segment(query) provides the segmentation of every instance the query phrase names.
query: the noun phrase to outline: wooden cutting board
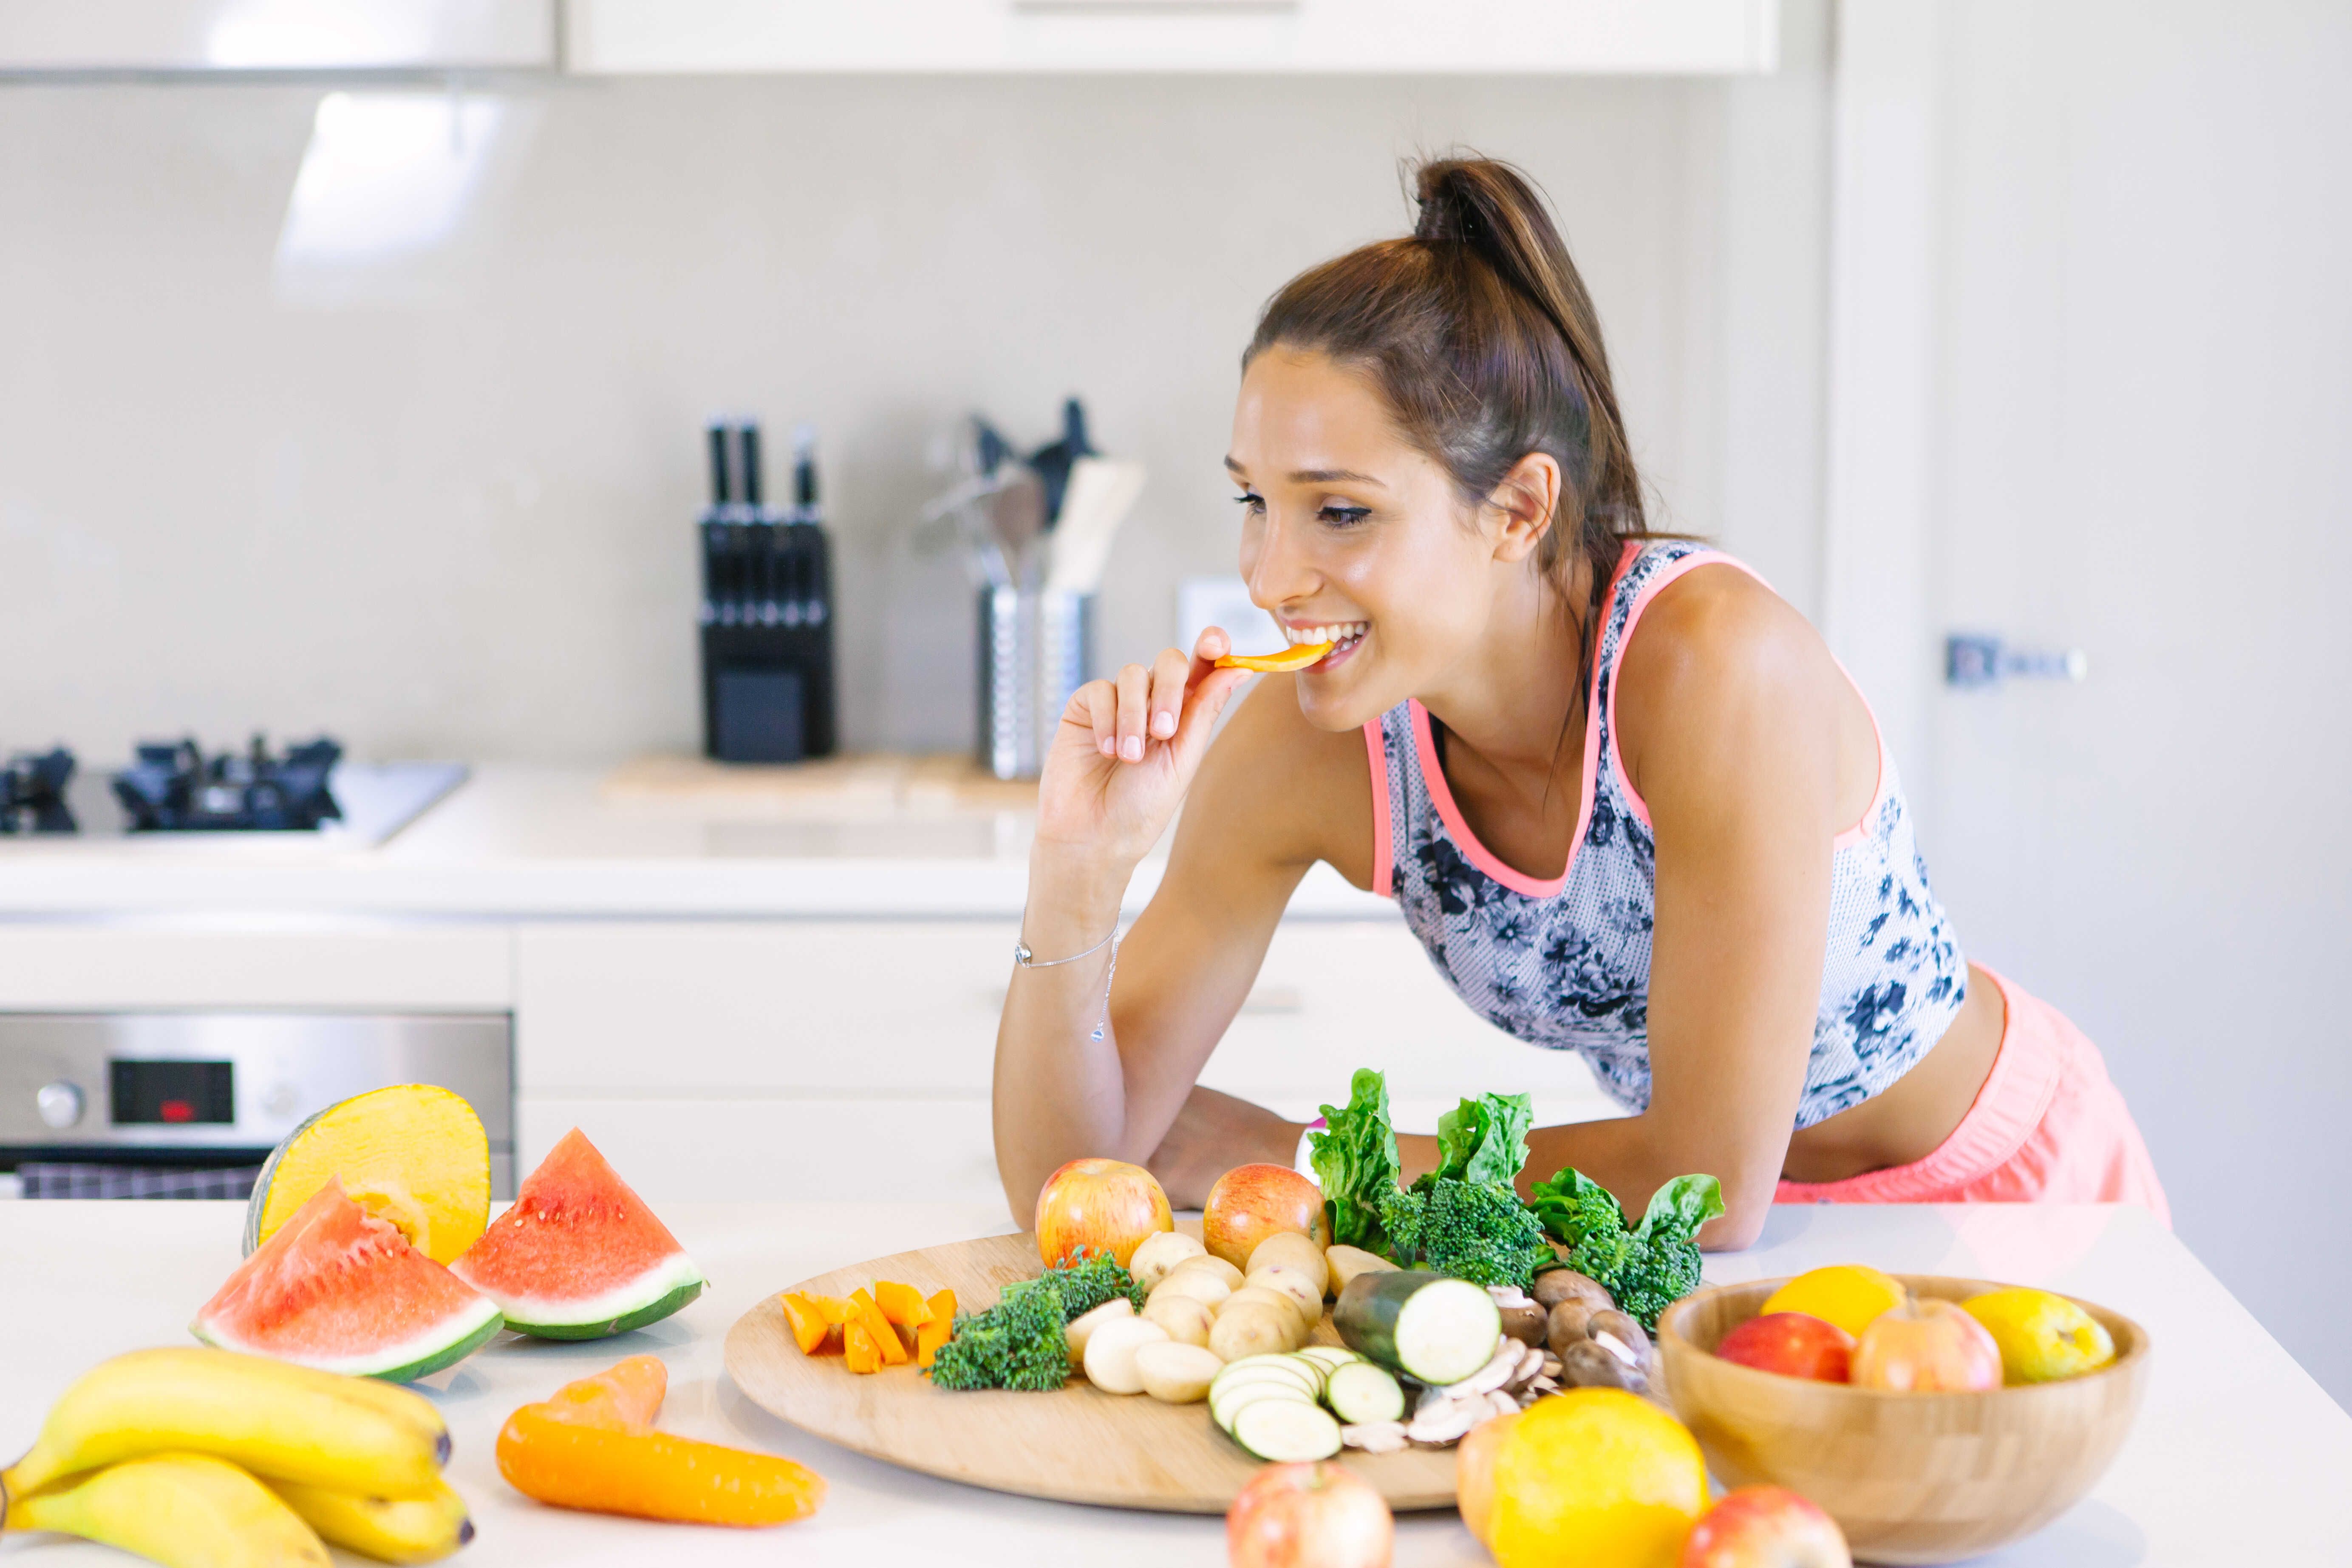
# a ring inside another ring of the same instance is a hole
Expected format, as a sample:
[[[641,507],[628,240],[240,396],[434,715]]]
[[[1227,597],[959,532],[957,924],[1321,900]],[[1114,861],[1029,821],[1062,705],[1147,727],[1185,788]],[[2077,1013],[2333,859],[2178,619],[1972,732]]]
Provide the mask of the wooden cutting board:
[[[1145,1396],[1108,1396],[1078,1378],[1057,1393],[941,1391],[909,1364],[872,1374],[852,1374],[839,1356],[808,1356],[797,1350],[775,1295],[744,1314],[727,1335],[724,1363],[751,1400],[785,1421],[845,1448],[914,1470],[996,1490],[1074,1502],[1179,1512],[1222,1513],[1262,1465],[1213,1427],[1206,1405],[1169,1405]],[[839,1297],[884,1279],[908,1283],[925,1293],[950,1287],[963,1310],[984,1310],[1011,1281],[1034,1276],[1042,1268],[1033,1235],[990,1237],[894,1255],[827,1273],[786,1289]],[[1453,1507],[1454,1450],[1411,1448],[1388,1455],[1345,1452],[1339,1461],[1371,1481],[1397,1511]],[[1315,1337],[1337,1343],[1327,1314]]]

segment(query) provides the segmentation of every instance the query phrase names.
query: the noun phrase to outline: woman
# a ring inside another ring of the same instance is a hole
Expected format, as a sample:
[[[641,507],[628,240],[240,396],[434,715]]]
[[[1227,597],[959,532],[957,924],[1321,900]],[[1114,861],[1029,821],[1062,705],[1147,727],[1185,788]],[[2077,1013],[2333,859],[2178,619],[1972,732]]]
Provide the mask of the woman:
[[[1337,643],[1302,673],[1269,676],[1211,745],[1213,723],[1247,675],[1213,663],[1229,646],[1222,631],[1083,689],[1068,705],[1044,770],[1024,938],[1000,1028],[993,1098],[1000,1173],[1017,1215],[1062,1161],[1092,1153],[1149,1163],[1181,1207],[1235,1163],[1295,1161],[1303,1128],[1194,1081],[1249,989],[1292,889],[1315,860],[1398,902],[1440,971],[1471,1007],[1534,1046],[1578,1050],[1631,1116],[1535,1131],[1529,1179],[1574,1164],[1639,1213],[1656,1186],[1686,1171],[1720,1177],[1728,1210],[1701,1239],[1713,1247],[1748,1245],[1774,1201],[2125,1200],[2167,1214],[2161,1185],[2095,1048],[2053,1010],[1965,959],[1927,882],[1896,776],[1867,706],[1810,625],[1740,564],[1687,540],[1650,534],[1592,305],[1539,196],[1507,164],[1456,159],[1421,167],[1416,231],[1309,269],[1268,302],[1246,353],[1227,464],[1244,516],[1241,563],[1253,595],[1297,643]],[[1165,880],[1122,943],[1110,939],[1128,876],[1184,805]],[[1436,1164],[1434,1138],[1400,1138],[1407,1178]]]

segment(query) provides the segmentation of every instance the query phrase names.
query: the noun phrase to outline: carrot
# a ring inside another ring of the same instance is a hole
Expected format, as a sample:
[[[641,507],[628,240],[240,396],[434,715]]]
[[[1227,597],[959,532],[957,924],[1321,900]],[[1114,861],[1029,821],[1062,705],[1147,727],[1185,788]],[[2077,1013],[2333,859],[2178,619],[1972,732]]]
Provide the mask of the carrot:
[[[625,1359],[605,1372],[562,1385],[547,1402],[551,1418],[635,1430],[651,1429],[666,1395],[667,1366],[657,1356],[643,1354]]]
[[[894,1281],[877,1281],[873,1289],[874,1298],[884,1317],[898,1327],[918,1329],[929,1321],[932,1315],[929,1306],[921,1294],[912,1287]]]
[[[778,1298],[799,1350],[807,1354],[837,1353],[840,1348],[836,1327],[827,1317],[816,1301],[797,1292],[784,1292]]]
[[[882,1363],[882,1351],[864,1321],[852,1321],[844,1331],[844,1352],[848,1371],[859,1373],[878,1373]],[[895,1343],[896,1333],[886,1327],[886,1334]]]
[[[901,1365],[909,1360],[909,1352],[891,1322],[883,1313],[869,1293],[862,1288],[852,1292],[849,1300],[858,1313],[857,1321],[864,1325],[878,1348],[883,1365]]]
[[[514,1412],[499,1433],[495,1452],[501,1475],[519,1490],[539,1501],[560,1507],[665,1521],[751,1527],[784,1523],[814,1514],[824,1500],[827,1485],[821,1477],[792,1460],[651,1431],[570,1418],[551,1402],[525,1405]]]
[[[952,1336],[952,1325],[956,1311],[956,1300],[952,1289],[943,1289],[930,1296],[926,1304],[930,1313],[929,1320],[917,1329],[916,1363],[919,1367],[929,1369],[938,1350]]]

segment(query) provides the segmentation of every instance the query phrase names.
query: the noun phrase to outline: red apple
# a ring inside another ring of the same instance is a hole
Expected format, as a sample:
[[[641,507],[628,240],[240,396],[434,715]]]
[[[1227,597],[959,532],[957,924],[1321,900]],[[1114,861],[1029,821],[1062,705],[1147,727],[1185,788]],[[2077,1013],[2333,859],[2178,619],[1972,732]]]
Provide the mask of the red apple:
[[[1245,1270],[1252,1249],[1267,1236],[1283,1229],[1308,1235],[1318,1247],[1328,1247],[1330,1239],[1322,1193],[1312,1181],[1289,1167],[1270,1163],[1251,1163],[1229,1169],[1214,1184],[1204,1205],[1202,1239],[1209,1253]]]
[[[1848,1382],[1850,1359],[1856,1342],[1844,1329],[1808,1313],[1787,1311],[1762,1315],[1738,1325],[1718,1342],[1715,1353],[1723,1359],[1779,1374],[1832,1383]]]
[[[1761,1485],[1735,1489],[1716,1502],[1695,1524],[1683,1548],[1678,1568],[1853,1568],[1848,1546],[1835,1521],[1808,1500],[1779,1487]]]
[[[1852,1357],[1849,1380],[1856,1385],[1895,1392],[1951,1392],[1998,1389],[2003,1382],[2000,1352],[1988,1331],[1957,1303],[1938,1299],[1914,1300],[1883,1313],[1864,1330]]]
[[[1258,1473],[1239,1493],[1225,1519],[1231,1568],[1389,1568],[1392,1558],[1393,1521],[1389,1506],[1374,1486],[1337,1463],[1320,1462],[1271,1465]]]
[[[1072,1260],[1078,1248],[1095,1255],[1108,1249],[1124,1268],[1148,1236],[1173,1229],[1171,1210],[1162,1187],[1148,1171],[1132,1163],[1100,1158],[1083,1158],[1067,1163],[1050,1176],[1040,1192],[1034,1225],[1041,1257],[1049,1267]]]

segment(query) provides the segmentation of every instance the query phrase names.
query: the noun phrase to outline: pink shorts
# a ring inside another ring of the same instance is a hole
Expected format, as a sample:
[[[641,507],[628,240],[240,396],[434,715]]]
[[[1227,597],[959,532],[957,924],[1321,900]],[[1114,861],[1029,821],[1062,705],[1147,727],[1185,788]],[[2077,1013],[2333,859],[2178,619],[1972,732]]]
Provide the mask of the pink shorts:
[[[2169,1228],[2169,1207],[2143,1141],[2095,1045],[2061,1013],[1987,969],[2000,988],[2007,1014],[1995,1063],[1970,1110],[1942,1145],[1918,1162],[1830,1183],[1780,1182],[1778,1203],[1938,1203],[1974,1202],[2134,1203],[2147,1208]]]

